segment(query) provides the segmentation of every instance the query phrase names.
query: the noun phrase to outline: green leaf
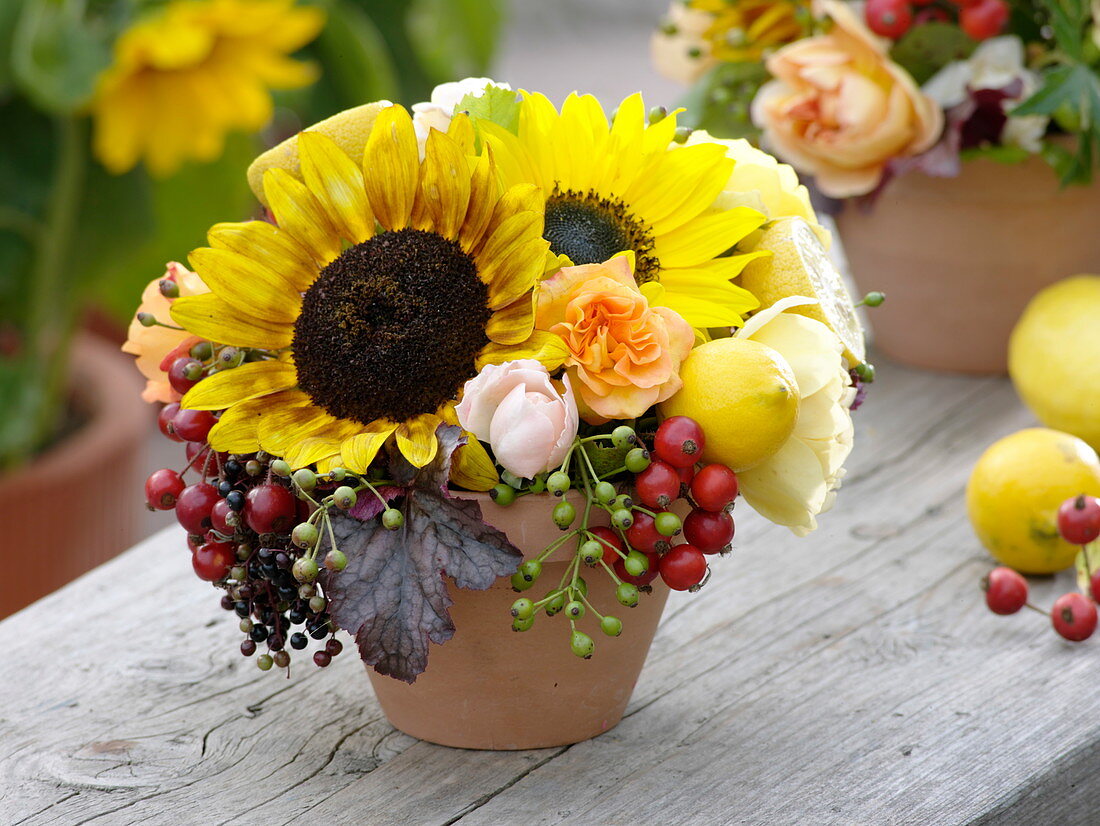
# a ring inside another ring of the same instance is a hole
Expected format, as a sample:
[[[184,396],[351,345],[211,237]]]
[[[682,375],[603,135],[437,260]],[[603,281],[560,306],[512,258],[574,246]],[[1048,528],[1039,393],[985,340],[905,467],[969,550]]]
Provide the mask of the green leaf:
[[[427,72],[438,83],[486,73],[493,56],[502,16],[496,0],[411,0],[406,25],[410,42]]]
[[[6,94],[12,82],[12,76],[11,57],[17,23],[23,4],[23,0],[6,0],[0,3],[0,97]]]
[[[521,104],[519,96],[516,92],[495,86],[488,85],[480,96],[468,93],[455,107],[456,112],[466,111],[474,120],[488,120],[514,133],[518,133],[519,116]]]
[[[751,101],[762,84],[769,76],[761,63],[727,63],[718,65],[698,80],[679,103],[687,110],[678,117],[678,124],[692,128],[704,129],[717,137],[724,138],[753,137],[758,133],[750,119],[749,108]]]
[[[395,70],[384,39],[368,14],[350,2],[336,2],[328,10],[328,21],[316,44],[316,51],[325,69],[325,78],[338,96],[340,108],[348,108],[365,102],[393,98],[399,87]]]
[[[991,145],[966,149],[960,153],[960,157],[964,162],[979,158],[983,158],[1007,165],[1014,165],[1024,161],[1030,157],[1032,153],[1022,147],[1006,145]]]
[[[452,452],[466,442],[460,428],[442,424],[436,433],[440,443],[437,459],[417,473],[405,491],[403,529],[387,531],[376,518],[365,522],[339,512],[330,516],[338,547],[348,556],[346,570],[326,574],[323,582],[334,622],[354,634],[363,660],[382,674],[412,683],[427,666],[429,643],[443,644],[452,637],[455,629],[447,608],[454,603],[448,593],[445,577],[452,578],[457,587],[478,590],[488,589],[498,578],[512,574],[523,556],[502,533],[483,522],[480,508],[475,501],[450,498],[447,488]]]
[[[77,0],[54,2],[35,1],[25,3],[16,28],[12,57],[12,71],[17,84],[37,106],[51,113],[66,114],[75,111],[88,101],[93,93],[97,76],[111,62],[107,28],[98,21],[84,19],[82,3]]]
[[[891,49],[891,58],[908,71],[919,85],[925,83],[938,71],[952,61],[963,60],[969,57],[977,45],[955,23],[931,22],[912,27]]]

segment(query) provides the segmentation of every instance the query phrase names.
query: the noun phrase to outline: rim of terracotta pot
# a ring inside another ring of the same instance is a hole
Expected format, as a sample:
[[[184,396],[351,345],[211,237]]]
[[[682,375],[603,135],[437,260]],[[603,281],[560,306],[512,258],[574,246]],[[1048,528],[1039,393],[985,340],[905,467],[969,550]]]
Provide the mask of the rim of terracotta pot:
[[[74,403],[85,416],[84,421],[71,433],[51,445],[24,465],[0,476],[0,497],[18,491],[21,496],[31,495],[35,490],[52,485],[60,475],[71,474],[73,467],[94,467],[134,441],[135,433],[144,433],[149,423],[149,408],[140,400],[141,384],[139,376],[130,359],[120,352],[114,344],[92,335],[82,333],[75,336],[71,350],[68,382]]]

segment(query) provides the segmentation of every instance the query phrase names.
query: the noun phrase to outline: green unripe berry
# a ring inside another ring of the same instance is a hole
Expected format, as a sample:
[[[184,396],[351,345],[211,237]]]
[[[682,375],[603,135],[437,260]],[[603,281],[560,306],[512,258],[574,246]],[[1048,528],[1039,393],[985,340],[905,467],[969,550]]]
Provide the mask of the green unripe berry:
[[[514,488],[505,483],[499,483],[492,488],[489,493],[491,499],[498,505],[506,507],[514,502],[516,497]]]
[[[608,505],[614,510],[625,509],[630,510],[633,506],[633,499],[627,494],[620,494],[613,499]]]
[[[585,564],[591,566],[598,564],[599,560],[603,558],[604,547],[602,543],[596,540],[590,540],[583,543],[579,550],[579,555]]]
[[[320,534],[318,529],[312,523],[301,523],[294,527],[291,536],[292,542],[297,546],[303,549],[312,548],[317,542]]]
[[[545,607],[546,616],[553,616],[562,611],[566,600],[564,592],[560,592],[555,595]]]
[[[521,489],[523,480],[519,477],[507,470],[503,470],[500,474],[501,481],[505,484],[516,490]]]
[[[533,587],[534,581],[526,579],[518,572],[511,576],[511,585],[514,591],[521,592],[527,590]]]
[[[245,466],[245,470],[247,475],[251,477],[255,477],[259,476],[263,473],[264,467],[262,463],[254,459],[246,461]]]
[[[566,604],[564,610],[566,615],[573,619],[579,619],[583,617],[585,613],[585,607],[582,602],[574,600]]]
[[[191,357],[204,362],[210,359],[213,354],[213,349],[210,341],[201,341],[190,347],[189,354]]]
[[[230,571],[229,578],[238,582],[243,582],[246,576],[246,569],[242,566],[234,566]]]
[[[632,526],[634,520],[631,511],[624,508],[622,508],[613,512],[611,516],[612,525],[621,530],[626,530]]]
[[[645,448],[637,447],[629,451],[626,455],[624,461],[624,465],[628,471],[635,474],[640,473],[646,469],[651,463],[650,454]]]
[[[282,459],[278,459],[271,462],[270,469],[273,475],[284,478],[290,476],[292,472],[291,467],[288,462]]]
[[[673,142],[680,144],[685,144],[690,137],[693,131],[690,127],[680,126],[674,131]]]
[[[626,607],[634,607],[638,604],[639,594],[638,588],[633,584],[624,582],[619,585],[616,590],[616,598],[619,603]]]
[[[623,562],[623,566],[627,573],[636,577],[645,574],[649,568],[649,561],[647,556],[642,552],[635,550],[631,550]]]
[[[680,533],[682,526],[682,522],[676,514],[666,511],[657,514],[654,521],[654,525],[657,532],[663,536],[668,537],[672,537]]]
[[[245,352],[235,347],[227,346],[219,349],[215,365],[216,370],[232,369],[237,367],[244,362],[245,356]]]
[[[568,529],[576,518],[576,509],[569,501],[561,501],[554,508],[552,516],[554,523],[562,530]]]
[[[854,369],[857,376],[865,383],[872,383],[875,378],[875,368],[870,362],[863,362]]]
[[[877,291],[871,291],[865,295],[861,303],[869,307],[876,307],[880,306],[884,303],[886,296],[883,292]]]
[[[333,492],[333,503],[339,508],[343,510],[348,510],[357,504],[357,493],[352,487],[345,485],[341,485]]]
[[[545,476],[536,476],[531,482],[528,489],[532,493],[536,494],[544,492],[546,489],[546,480]]]
[[[663,106],[653,106],[648,113],[648,124],[656,124],[668,116],[668,110]]]
[[[272,667],[274,662],[271,655],[266,653],[258,656],[256,663],[258,668],[262,671],[269,671]]]
[[[575,590],[583,596],[587,596],[588,590],[586,580],[582,577],[577,577],[576,582],[576,586]]]
[[[559,497],[564,495],[570,488],[571,484],[569,475],[560,470],[552,473],[546,480],[546,489],[552,494]]]
[[[594,652],[594,642],[591,637],[579,630],[574,630],[571,635],[570,645],[573,652],[576,656],[586,659],[590,659]]]
[[[307,468],[300,468],[294,472],[292,477],[295,484],[302,490],[308,492],[315,489],[317,482],[317,476],[313,471]]]
[[[525,578],[529,582],[533,582],[538,579],[542,572],[542,564],[536,560],[528,560],[521,564],[518,570],[519,574]]]
[[[615,498],[616,492],[614,485],[605,481],[598,482],[594,489],[594,493],[596,500],[602,504],[607,504]]]
[[[518,632],[523,632],[529,630],[533,625],[535,621],[535,617],[533,615],[525,618],[515,618],[512,622],[512,630]]]
[[[294,562],[292,569],[292,573],[295,579],[301,583],[314,581],[319,573],[319,567],[316,561],[308,557],[302,557]]]
[[[608,615],[601,618],[601,630],[606,636],[617,637],[622,633],[622,621],[616,617]]]
[[[525,619],[532,617],[534,614],[534,604],[530,599],[524,598],[520,598],[515,601],[511,608],[511,613],[514,618]]]
[[[298,591],[299,599],[308,600],[315,596],[316,592],[316,585],[306,583],[299,586]]]
[[[315,613],[320,613],[325,610],[327,603],[325,597],[318,595],[314,595],[309,600],[309,609]]]
[[[384,528],[392,531],[397,530],[403,526],[404,522],[404,518],[401,511],[395,508],[388,508],[382,512],[382,523]]]
[[[197,381],[203,377],[203,365],[197,361],[192,361],[187,363],[182,372],[184,377],[190,381]]]
[[[345,468],[337,467],[329,471],[327,475],[330,480],[334,482],[341,482],[346,478],[347,472]]]
[[[324,565],[326,569],[337,572],[342,571],[346,568],[348,561],[346,555],[338,549],[333,549],[328,552],[324,560]]]
[[[637,439],[635,431],[630,427],[626,425],[620,425],[613,430],[611,435],[612,443],[616,448],[623,449],[627,448],[637,443]]]
[[[137,321],[144,327],[151,328],[157,324],[157,319],[153,314],[146,312],[139,312],[136,316]]]
[[[240,631],[244,633],[249,633],[252,629],[254,624],[252,620],[248,618],[240,619],[239,627]]]

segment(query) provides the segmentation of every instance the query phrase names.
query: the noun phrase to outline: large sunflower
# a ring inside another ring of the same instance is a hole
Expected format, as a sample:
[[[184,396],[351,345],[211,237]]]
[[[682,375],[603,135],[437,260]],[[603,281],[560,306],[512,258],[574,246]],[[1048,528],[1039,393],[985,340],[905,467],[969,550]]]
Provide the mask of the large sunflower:
[[[683,147],[675,142],[676,112],[649,125],[640,93],[624,99],[610,125],[595,97],[570,95],[559,112],[544,95],[524,93],[517,134],[488,121],[479,123],[483,137],[493,153],[507,186],[531,181],[546,194],[545,235],[554,253],[567,256],[575,264],[601,263],[624,250],[634,250],[637,280],[651,303],[672,308],[695,327],[723,327],[742,324],[744,314],[760,306],[751,293],[730,282],[757,253],[729,255],[737,243],[765,222],[765,215],[746,207],[722,208],[714,206],[734,167],[723,146],[712,142]]]
[[[362,473],[391,436],[407,461],[421,468],[437,455],[436,429],[443,422],[454,422],[453,405],[462,385],[484,364],[534,356],[556,367],[564,355],[551,334],[534,332],[534,287],[545,270],[548,244],[543,238],[543,195],[535,186],[513,186],[502,192],[491,156],[473,157],[473,129],[465,116],[456,117],[447,133],[432,131],[421,162],[412,121],[405,108],[396,105],[380,112],[367,141],[361,168],[324,135],[304,131],[297,137],[303,181],[277,167],[264,173],[264,191],[277,223],[218,224],[208,233],[211,247],[195,250],[189,259],[212,293],[175,300],[171,317],[190,332],[219,343],[268,351],[271,357],[210,376],[184,396],[184,407],[225,411],[208,438],[214,449],[233,452],[269,451],[297,467],[316,464],[323,470],[339,465]],[[472,439],[465,457],[487,462]]]

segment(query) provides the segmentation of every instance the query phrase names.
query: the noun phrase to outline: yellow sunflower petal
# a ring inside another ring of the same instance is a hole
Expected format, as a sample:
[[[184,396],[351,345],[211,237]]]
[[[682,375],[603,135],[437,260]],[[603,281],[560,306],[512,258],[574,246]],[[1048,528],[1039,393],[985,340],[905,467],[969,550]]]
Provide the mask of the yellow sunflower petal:
[[[254,313],[273,322],[293,323],[299,314],[301,303],[301,296],[291,283],[282,276],[245,255],[228,250],[204,247],[192,251],[189,256],[191,266],[218,297],[241,312]]]
[[[384,420],[378,420],[369,425],[361,432],[345,440],[341,446],[341,453],[345,467],[355,473],[365,473],[386,441],[397,428],[397,424]]]
[[[277,455],[283,455],[291,444],[313,435],[320,435],[319,428],[324,425],[330,425],[333,421],[332,417],[316,406],[304,392],[296,389],[290,389],[268,397],[269,408],[258,425],[257,434],[260,445],[264,450]]]
[[[714,306],[714,311],[724,313],[731,311],[742,317],[760,306],[759,300],[748,290],[732,283],[713,270],[700,267],[696,269],[688,268],[675,268],[661,271],[661,282],[665,290],[664,296],[666,300],[671,296],[691,298]]]
[[[555,334],[545,331],[535,330],[529,339],[518,345],[502,345],[491,343],[483,347],[476,360],[475,365],[478,370],[489,364],[500,364],[506,361],[527,358],[536,359],[551,371],[560,367],[569,356],[569,352],[563,340]]]
[[[743,315],[736,310],[736,305],[725,306],[697,297],[666,290],[662,295],[659,305],[671,309],[681,316],[691,327],[721,327],[740,326],[744,320]]]
[[[733,209],[697,217],[674,231],[655,239],[654,252],[663,267],[688,267],[702,263],[733,247],[736,243],[767,221],[763,214],[746,207],[738,207]]]
[[[373,235],[374,219],[367,199],[362,169],[354,162],[328,137],[318,132],[303,131],[299,135],[298,145],[302,172],[306,184],[335,223],[342,237],[353,243],[361,243]]]
[[[258,422],[268,408],[268,401],[262,397],[235,404],[223,413],[208,435],[208,441],[214,450],[232,453],[250,453],[259,450],[257,431]]]
[[[341,439],[319,436],[307,438],[291,446],[287,451],[284,457],[293,469],[297,469],[311,465],[320,460],[333,456],[339,452],[341,444]]]
[[[529,338],[533,330],[537,297],[533,290],[511,304],[493,313],[486,327],[486,334],[493,343],[506,345],[523,343]]]
[[[648,224],[651,232],[658,236],[677,228],[709,207],[723,190],[733,168],[733,160],[725,157],[724,146],[716,144],[698,144],[673,151],[656,153],[635,182],[624,194],[624,200],[631,205],[631,210]],[[703,152],[691,151],[702,148]]]
[[[403,456],[414,466],[420,468],[430,463],[436,456],[438,449],[438,441],[435,434],[441,419],[437,414],[422,414],[398,425],[395,434],[397,445]]]
[[[471,191],[469,165],[458,144],[444,133],[433,129],[427,139],[418,196],[431,223],[430,227],[438,234],[449,239],[457,239],[466,217]]]
[[[493,207],[497,200],[499,188],[491,149],[487,148],[485,152],[478,160],[471,174],[468,210],[459,233],[459,243],[465,251],[471,252],[479,245],[490,223],[493,213]]]
[[[672,141],[677,127],[677,115],[686,110],[679,108],[673,111],[656,123],[647,127],[643,137],[643,152],[658,152],[667,149]]]
[[[367,194],[374,214],[380,224],[388,231],[408,227],[415,200],[419,177],[419,157],[416,138],[411,118],[403,107],[395,105],[383,110],[378,114],[365,148],[363,166]]]
[[[286,230],[311,252],[316,262],[323,266],[337,257],[341,250],[339,233],[329,220],[322,206],[303,183],[282,168],[270,168],[264,174],[263,181],[265,197],[280,227]]]
[[[528,148],[517,135],[498,125],[490,122],[480,122],[479,127],[485,149],[494,153],[501,182],[505,187],[526,183],[531,183],[544,189],[543,172],[534,160]],[[550,186],[554,185],[551,179]]]
[[[453,115],[447,130],[447,134],[458,146],[463,155],[473,155],[476,138],[474,128],[468,115],[460,112]]]
[[[218,223],[208,231],[208,241],[212,247],[246,255],[267,268],[281,274],[299,291],[307,290],[317,276],[319,269],[311,253],[288,232],[273,224],[263,221],[251,221],[242,223]]]
[[[449,479],[462,487],[474,491],[489,491],[499,482],[499,475],[493,462],[482,444],[472,434],[466,433],[468,440],[466,445],[458,448],[453,455]]]
[[[541,238],[542,215],[534,212],[520,212],[505,220],[487,240],[476,257],[480,277],[489,286],[489,308],[496,310],[511,304],[535,285],[543,273],[548,242]]]
[[[213,292],[199,295],[178,298],[173,301],[170,312],[173,320],[191,333],[215,342],[236,346],[275,350],[290,347],[293,335],[293,326],[259,319],[239,312]]]
[[[293,364],[275,360],[245,363],[236,368],[215,373],[205,378],[186,393],[181,402],[182,407],[199,410],[223,410],[238,402],[294,387],[297,382],[297,375]]]

